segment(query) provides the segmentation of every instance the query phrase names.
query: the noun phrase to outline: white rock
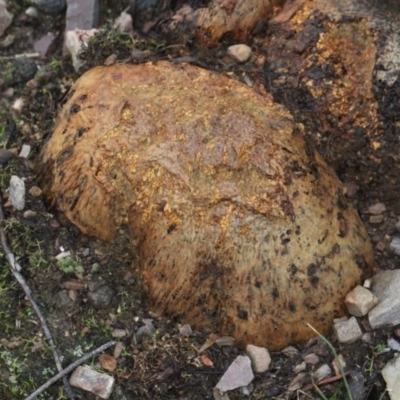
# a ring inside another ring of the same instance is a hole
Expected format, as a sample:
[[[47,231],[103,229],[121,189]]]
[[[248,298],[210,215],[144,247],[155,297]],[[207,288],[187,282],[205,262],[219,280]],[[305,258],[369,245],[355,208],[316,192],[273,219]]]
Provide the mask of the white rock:
[[[396,255],[400,255],[400,237],[396,236],[394,236],[390,244],[390,248]]]
[[[23,210],[25,206],[25,195],[26,193],[24,181],[18,177],[13,175],[10,180],[10,186],[9,190],[10,194],[9,199],[12,205],[18,210]]]
[[[307,364],[315,365],[316,364],[319,362],[319,358],[317,354],[313,353],[312,353],[305,355],[303,358],[304,362]]]
[[[359,317],[366,315],[380,300],[370,291],[362,286],[358,285],[352,291],[348,293],[345,299],[345,303],[349,313],[354,316]]]
[[[271,358],[269,353],[267,349],[265,348],[252,345],[247,345],[246,350],[247,355],[250,357],[253,369],[257,373],[261,373],[267,371],[269,367],[271,362]]]
[[[78,71],[83,64],[81,60],[78,55],[83,46],[87,46],[90,37],[99,31],[96,29],[86,30],[82,30],[76,29],[71,31],[67,31],[65,37],[65,45],[68,51],[72,58],[73,65],[75,70]]]
[[[113,29],[115,29],[122,33],[129,33],[133,31],[133,25],[132,16],[124,11],[123,11],[115,21],[113,27]]]
[[[332,371],[328,364],[324,364],[320,367],[313,373],[313,377],[316,382],[319,382],[326,378],[330,376]]]
[[[235,389],[240,387],[249,385],[254,378],[253,372],[251,368],[251,359],[247,356],[238,356],[232,363],[216,385],[216,389],[220,391],[224,392]]]
[[[351,317],[351,318],[345,321],[338,322],[334,324],[334,328],[337,337],[340,343],[351,343],[361,338],[362,336],[362,332],[355,317]]]
[[[92,393],[101,398],[102,399],[108,399],[113,391],[115,380],[112,376],[105,374],[98,373],[87,366],[79,366],[73,373],[69,381],[70,385]]]
[[[299,374],[300,372],[305,371],[307,367],[305,362],[304,361],[301,363],[296,365],[293,369],[293,371],[295,374]]]
[[[245,62],[250,58],[251,54],[251,49],[249,46],[242,44],[238,44],[236,45],[230,46],[227,50],[228,55],[234,59],[235,61],[240,62],[240,63]]]
[[[299,350],[298,350],[293,346],[288,346],[281,351],[284,355],[285,355],[289,357],[294,357],[298,355],[299,354]]]
[[[389,338],[387,341],[389,348],[395,351],[400,352],[400,344],[397,340],[393,338]]]
[[[2,36],[5,30],[9,27],[11,23],[13,18],[13,14],[12,14],[7,10],[7,6],[5,1],[4,0],[0,0],[0,36]]]
[[[369,322],[372,328],[375,329],[386,326],[394,326],[400,324],[400,298],[399,294],[400,288],[400,270],[389,270],[378,274],[373,277],[373,282],[372,291],[380,301],[368,314]]]
[[[385,366],[382,370],[382,375],[386,383],[388,393],[391,399],[392,400],[400,400],[400,357],[390,360]]]
[[[336,377],[337,376],[341,374],[341,366],[344,371],[346,367],[346,363],[344,358],[342,354],[340,354],[332,360],[332,365],[334,369]]]
[[[368,213],[370,214],[374,214],[376,215],[381,214],[386,211],[386,207],[385,204],[381,203],[376,203],[368,208]]]
[[[27,144],[23,144],[21,148],[21,150],[19,154],[19,157],[24,158],[28,158],[29,155],[31,150],[31,146]]]
[[[29,16],[30,17],[34,18],[38,18],[39,16],[39,14],[37,8],[30,6],[25,10],[25,14]]]

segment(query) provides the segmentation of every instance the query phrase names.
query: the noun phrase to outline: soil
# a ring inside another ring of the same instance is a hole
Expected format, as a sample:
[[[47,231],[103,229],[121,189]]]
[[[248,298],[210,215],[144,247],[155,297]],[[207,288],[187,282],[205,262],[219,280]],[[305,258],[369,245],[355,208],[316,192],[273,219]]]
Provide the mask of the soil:
[[[92,40],[81,57],[87,61],[79,74],[74,71],[70,59],[62,55],[63,14],[55,17],[40,13],[36,19],[24,13],[29,4],[25,1],[9,1],[8,10],[14,14],[14,21],[0,41],[0,138],[3,148],[13,149],[17,153],[23,144],[31,144],[32,150],[28,159],[16,157],[0,172],[0,189],[2,193],[6,219],[4,226],[11,249],[23,268],[23,273],[48,321],[65,367],[84,354],[111,340],[117,329],[124,330],[126,335],[118,339],[125,347],[117,361],[117,368],[111,372],[117,383],[111,399],[212,399],[215,385],[236,356],[245,352],[237,345],[219,347],[215,342],[214,332],[196,331],[189,336],[183,335],[179,322],[151,312],[146,306],[146,296],[143,291],[131,243],[122,232],[115,244],[105,243],[85,236],[68,224],[46,203],[30,189],[35,186],[35,158],[52,130],[65,96],[75,79],[85,70],[103,63],[114,53],[117,61],[139,62],[130,58],[132,46],[145,53],[140,62],[170,59],[176,62],[188,61],[251,85],[255,90],[265,93],[265,86],[272,93],[275,100],[286,105],[298,119],[312,130],[318,131],[308,113],[295,111],[304,102],[303,93],[293,93],[289,99],[285,90],[275,91],[268,85],[270,70],[265,62],[267,51],[263,44],[270,33],[261,25],[247,40],[255,55],[251,62],[239,65],[226,56],[226,49],[232,43],[228,37],[216,47],[208,48],[191,44],[183,45],[157,27],[143,34],[143,25],[137,24],[140,29],[131,35],[119,34],[111,29],[112,22],[128,4],[122,1],[102,1],[100,25],[106,29]],[[32,308],[10,272],[4,256],[0,253],[0,398],[12,400],[26,397],[57,372],[51,352]],[[303,355],[315,352],[319,357],[318,363],[307,367],[309,373],[325,363],[331,364],[334,357],[323,341],[315,339],[306,344],[295,346],[296,352],[292,355],[282,352],[271,354],[272,364],[267,372],[256,375],[246,395],[240,389],[229,393],[229,399],[282,399],[321,398],[313,388],[289,391],[289,387],[296,375],[293,368],[303,361]],[[393,350],[385,351],[387,339],[394,335],[395,329],[370,332],[368,340],[360,340],[350,345],[339,344],[333,334],[327,338],[344,358],[355,398],[369,400],[388,399],[380,372],[385,363],[394,356]],[[389,251],[389,244],[394,234],[398,216],[392,193],[364,184],[352,197],[366,225],[375,247],[378,270],[394,269],[399,258]],[[346,168],[359,165],[360,160],[354,152],[347,152],[344,157],[332,146],[327,160],[347,184],[360,183],[360,174],[370,174],[372,169]],[[7,204],[7,188],[11,175],[26,177],[27,194],[25,210],[32,210],[35,215],[16,210]],[[46,58],[35,58],[20,68],[16,65],[16,55],[33,52],[33,44],[48,32],[53,32],[57,38]],[[93,305],[90,288],[96,285],[111,288],[110,304],[97,308]],[[392,146],[385,146],[381,155],[382,165],[374,174],[374,182],[379,182],[392,167]],[[325,396],[334,399],[347,399],[343,380],[320,386]],[[381,222],[372,224],[366,211],[369,205],[383,202],[387,206]],[[40,399],[67,399],[61,381],[49,388]],[[155,335],[142,337],[136,333],[150,320],[155,328]],[[70,251],[72,263],[67,265],[54,259],[61,251]],[[159,13],[155,12],[146,18],[161,21],[168,18],[172,10],[166,9]],[[390,93],[381,88],[376,94],[391,102],[397,93],[395,86]],[[384,117],[389,125],[395,126],[397,114],[387,112]],[[22,109],[11,109],[19,98],[25,99]],[[326,157],[326,142],[316,142],[317,146]],[[99,358],[94,356],[89,364],[99,369]],[[84,399],[95,399],[93,395],[80,393]],[[211,345],[203,351],[197,351],[207,343]],[[182,1],[170,3],[177,8]],[[363,176],[363,182],[368,182],[368,176]],[[308,376],[304,385],[312,381]],[[197,1],[195,7],[205,3]],[[37,74],[33,63],[39,67]],[[113,354],[113,347],[106,352]]]

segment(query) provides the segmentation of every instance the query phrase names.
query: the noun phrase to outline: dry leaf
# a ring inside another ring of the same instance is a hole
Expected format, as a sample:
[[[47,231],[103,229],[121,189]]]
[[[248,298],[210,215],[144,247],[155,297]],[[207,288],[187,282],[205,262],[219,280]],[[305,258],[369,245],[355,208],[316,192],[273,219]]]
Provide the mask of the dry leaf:
[[[213,364],[212,360],[205,355],[204,354],[201,356],[201,360],[203,364],[204,365],[208,367],[213,367],[214,364]]]
[[[104,353],[99,356],[99,361],[102,368],[110,372],[112,372],[116,369],[117,363],[116,359],[112,356],[108,354]]]
[[[203,345],[198,351],[198,353],[202,353],[204,351],[208,348],[212,346],[218,338],[219,336],[216,334],[211,334],[210,336]]]

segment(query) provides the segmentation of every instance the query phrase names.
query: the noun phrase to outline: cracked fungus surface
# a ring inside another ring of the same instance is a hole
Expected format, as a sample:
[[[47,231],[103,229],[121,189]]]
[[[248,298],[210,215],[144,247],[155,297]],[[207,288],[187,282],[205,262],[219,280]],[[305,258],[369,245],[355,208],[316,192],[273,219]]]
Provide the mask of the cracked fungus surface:
[[[374,264],[371,246],[361,220],[343,195],[340,182],[318,154],[304,140],[300,126],[295,125],[286,109],[257,94],[242,84],[193,66],[160,62],[156,65],[117,65],[92,69],[77,81],[60,115],[58,126],[43,150],[37,167],[45,197],[85,233],[111,241],[120,224],[128,224],[133,240],[138,246],[142,271],[149,295],[149,307],[199,327],[207,326],[222,334],[234,336],[237,340],[279,349],[289,344],[308,339],[313,334],[305,323],[310,323],[323,333],[329,329],[333,319],[343,312],[343,301],[345,294],[370,273]]]

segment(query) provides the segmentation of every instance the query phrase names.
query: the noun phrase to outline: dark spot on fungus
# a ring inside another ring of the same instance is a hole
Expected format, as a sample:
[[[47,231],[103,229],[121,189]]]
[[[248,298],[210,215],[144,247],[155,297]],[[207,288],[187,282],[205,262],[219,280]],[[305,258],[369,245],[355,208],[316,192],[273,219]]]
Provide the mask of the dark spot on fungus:
[[[262,282],[261,281],[257,281],[256,280],[255,285],[257,288],[261,288],[262,284]]]
[[[80,99],[81,103],[82,102],[86,101],[87,97],[86,93],[85,95],[81,95],[79,99]]]
[[[289,272],[291,276],[297,275],[296,274],[298,270],[298,269],[295,264],[292,264],[289,269]]]
[[[86,128],[80,128],[76,131],[75,136],[75,138],[78,138],[82,137],[83,134],[89,130]]]
[[[314,277],[311,277],[310,281],[311,285],[315,288],[317,288],[319,283],[319,278],[316,276],[312,276]]]
[[[167,233],[169,234],[175,230],[177,225],[175,224],[171,224],[168,228]]]
[[[347,222],[342,213],[338,213],[337,217],[339,224],[339,235],[340,237],[344,237],[347,235],[348,229]]]
[[[310,276],[314,275],[317,271],[318,268],[316,264],[312,263],[313,264],[309,264],[307,268],[307,275]]]
[[[81,106],[77,104],[73,104],[70,108],[69,112],[71,115],[74,114],[78,113],[81,109]]]
[[[74,148],[71,146],[65,150],[58,156],[56,161],[58,166],[60,165],[73,154]]]
[[[279,298],[279,292],[277,287],[276,286],[273,288],[272,295],[274,299],[275,300]]]
[[[295,312],[296,310],[296,306],[294,302],[290,301],[289,304],[289,309],[291,312]]]
[[[238,317],[239,318],[243,320],[247,320],[248,318],[248,312],[244,310],[239,309],[237,313]]]

